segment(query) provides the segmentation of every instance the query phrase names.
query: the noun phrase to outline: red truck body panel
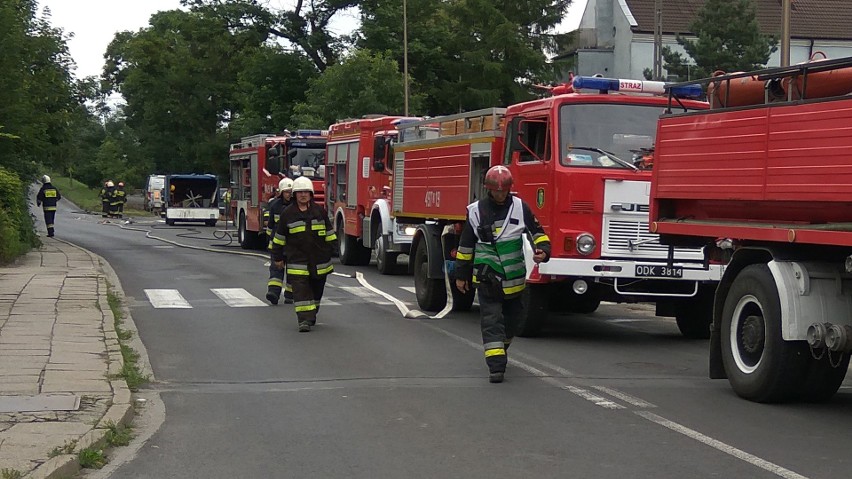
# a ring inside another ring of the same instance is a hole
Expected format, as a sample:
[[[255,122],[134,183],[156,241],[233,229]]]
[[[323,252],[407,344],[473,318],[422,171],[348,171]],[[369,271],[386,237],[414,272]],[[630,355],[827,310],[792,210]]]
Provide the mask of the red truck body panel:
[[[852,231],[831,231],[840,223],[852,223],[852,164],[849,154],[852,149],[852,98],[831,100],[815,100],[803,103],[769,105],[666,117],[659,121],[654,164],[651,217],[656,219],[655,227],[657,233],[711,238],[724,237],[760,241],[852,245]]]

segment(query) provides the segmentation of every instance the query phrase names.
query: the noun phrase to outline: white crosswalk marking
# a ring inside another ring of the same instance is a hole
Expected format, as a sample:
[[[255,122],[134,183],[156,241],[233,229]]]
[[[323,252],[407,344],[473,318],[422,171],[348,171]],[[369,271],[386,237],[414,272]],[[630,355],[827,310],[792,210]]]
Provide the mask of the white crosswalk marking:
[[[240,288],[222,288],[218,289],[210,289],[215,294],[230,307],[260,307],[267,306],[267,303],[257,298],[244,289]]]
[[[145,289],[144,291],[150,302],[154,308],[193,308],[182,296],[177,290],[171,289]]]

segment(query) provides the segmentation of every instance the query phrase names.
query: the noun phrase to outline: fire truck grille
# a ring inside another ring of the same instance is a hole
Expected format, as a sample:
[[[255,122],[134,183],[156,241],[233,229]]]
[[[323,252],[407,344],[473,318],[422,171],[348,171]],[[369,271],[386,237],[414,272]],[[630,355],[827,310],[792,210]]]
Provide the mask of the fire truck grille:
[[[603,246],[605,255],[653,257],[666,257],[668,250],[668,246],[660,244],[657,235],[648,231],[648,221],[619,220],[609,219],[605,224],[606,242]],[[702,258],[702,252],[700,248],[677,248],[676,258],[686,255],[695,258]]]

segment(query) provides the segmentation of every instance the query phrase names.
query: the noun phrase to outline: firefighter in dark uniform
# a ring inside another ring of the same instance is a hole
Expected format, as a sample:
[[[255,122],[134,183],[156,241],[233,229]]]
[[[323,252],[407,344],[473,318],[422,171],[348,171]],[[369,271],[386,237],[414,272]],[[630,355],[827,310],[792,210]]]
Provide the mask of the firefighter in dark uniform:
[[[119,182],[115,191],[115,196],[117,203],[116,214],[119,218],[123,217],[123,213],[124,207],[127,201],[125,186],[123,182]]]
[[[534,249],[533,260],[537,263],[548,260],[551,252],[550,241],[531,209],[524,201],[510,193],[513,180],[510,170],[503,165],[491,167],[486,173],[484,185],[488,193],[485,197],[469,205],[466,222],[460,238],[455,264],[457,289],[464,293],[469,291],[472,283],[476,286],[479,296],[482,333],[486,363],[489,369],[489,380],[493,383],[502,383],[508,360],[506,352],[513,338],[518,321],[523,311],[521,295],[525,286],[526,268],[523,247],[523,236],[529,232]]]
[[[315,323],[323,293],[327,275],[333,271],[331,260],[332,252],[337,246],[337,237],[324,210],[313,201],[313,185],[310,179],[300,176],[294,182],[292,191],[296,201],[284,209],[278,222],[271,249],[273,259],[276,266],[280,268],[286,268],[286,275],[293,288],[294,303],[299,325],[299,332],[309,332]]]
[[[51,183],[51,179],[48,175],[44,175],[41,179],[43,184],[37,195],[37,205],[43,207],[44,220],[46,225],[48,237],[54,237],[54,223],[57,207],[57,203],[61,198],[60,192]]]
[[[271,254],[272,242],[276,229],[277,222],[283,210],[292,203],[292,194],[293,180],[289,178],[284,178],[279,181],[278,187],[279,193],[273,200],[269,202],[268,207],[264,214],[266,221],[266,232],[269,240],[268,245],[270,253],[269,279],[267,285],[266,299],[273,305],[278,304],[283,287],[284,293],[284,302],[287,304],[293,304],[293,299],[292,286],[286,282],[284,269],[276,267]]]
[[[111,193],[111,189],[113,186],[112,181],[107,180],[104,184],[104,186],[101,190],[99,195],[101,199],[102,203],[102,217],[108,217],[110,211]]]

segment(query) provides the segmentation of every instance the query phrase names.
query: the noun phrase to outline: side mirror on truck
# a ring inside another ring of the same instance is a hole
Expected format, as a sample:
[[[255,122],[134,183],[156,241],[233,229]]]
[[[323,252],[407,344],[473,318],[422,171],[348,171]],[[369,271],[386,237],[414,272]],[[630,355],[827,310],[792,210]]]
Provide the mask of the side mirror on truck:
[[[373,170],[376,172],[383,172],[385,169],[385,164],[384,162],[386,155],[387,150],[386,149],[387,142],[385,137],[381,136],[377,136],[374,140],[373,155]]]
[[[523,134],[521,127],[522,117],[517,116],[512,119],[509,126],[509,147],[512,152],[523,152],[527,150],[524,146],[522,138]]]

